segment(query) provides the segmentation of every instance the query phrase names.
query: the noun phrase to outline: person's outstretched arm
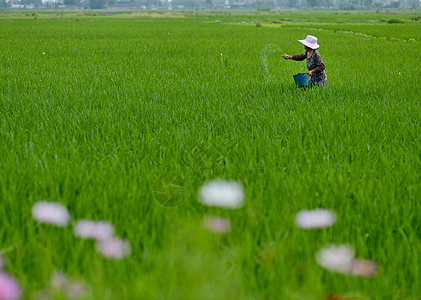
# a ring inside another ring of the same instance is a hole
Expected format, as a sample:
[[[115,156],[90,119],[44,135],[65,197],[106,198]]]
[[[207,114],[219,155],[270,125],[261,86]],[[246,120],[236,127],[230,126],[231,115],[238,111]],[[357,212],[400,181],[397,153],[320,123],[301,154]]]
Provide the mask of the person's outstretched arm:
[[[291,56],[289,55],[283,55],[281,56],[285,59],[292,59],[296,61],[301,61],[305,59],[306,59],[306,54],[304,53],[305,54]]]

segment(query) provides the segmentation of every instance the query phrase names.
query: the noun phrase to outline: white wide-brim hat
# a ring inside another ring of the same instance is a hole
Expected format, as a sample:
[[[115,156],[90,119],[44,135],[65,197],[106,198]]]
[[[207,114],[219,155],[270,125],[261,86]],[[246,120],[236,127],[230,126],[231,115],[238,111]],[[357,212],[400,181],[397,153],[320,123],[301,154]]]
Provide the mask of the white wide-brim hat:
[[[316,49],[320,47],[319,46],[317,43],[317,38],[313,36],[309,35],[308,34],[305,40],[297,40],[306,46],[312,49]]]

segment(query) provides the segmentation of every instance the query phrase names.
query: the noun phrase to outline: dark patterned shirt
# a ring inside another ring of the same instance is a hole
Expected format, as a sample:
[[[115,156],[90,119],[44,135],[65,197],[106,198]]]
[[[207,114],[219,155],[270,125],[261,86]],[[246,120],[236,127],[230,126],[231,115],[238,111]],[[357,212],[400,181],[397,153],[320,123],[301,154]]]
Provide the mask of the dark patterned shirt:
[[[319,53],[316,49],[314,51],[309,59],[307,59],[307,67],[309,71],[314,69],[315,71],[309,80],[309,83],[313,85],[317,84],[321,84],[323,85],[325,84],[327,79],[326,74],[324,70],[325,66]],[[293,55],[292,59],[297,61],[301,61],[307,58],[307,50],[304,54],[298,55]]]

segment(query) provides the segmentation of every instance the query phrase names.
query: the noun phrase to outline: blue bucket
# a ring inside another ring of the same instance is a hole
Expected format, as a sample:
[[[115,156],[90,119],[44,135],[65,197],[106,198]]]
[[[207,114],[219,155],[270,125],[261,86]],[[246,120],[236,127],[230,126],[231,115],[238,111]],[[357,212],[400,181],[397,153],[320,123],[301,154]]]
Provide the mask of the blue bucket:
[[[303,87],[308,86],[308,73],[299,73],[293,76],[295,82],[298,87]]]

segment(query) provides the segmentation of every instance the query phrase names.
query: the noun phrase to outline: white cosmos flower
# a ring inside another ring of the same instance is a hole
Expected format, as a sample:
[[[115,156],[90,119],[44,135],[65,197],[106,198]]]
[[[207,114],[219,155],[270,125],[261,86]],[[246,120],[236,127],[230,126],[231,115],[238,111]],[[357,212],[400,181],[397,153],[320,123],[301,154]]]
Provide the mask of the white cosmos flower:
[[[238,182],[234,181],[216,180],[212,180],[203,185],[200,189],[199,193],[200,201],[203,205],[210,206],[215,206],[228,209],[233,209],[241,207],[244,205],[244,193],[243,188]]]
[[[39,222],[49,224],[56,226],[61,227],[67,226],[70,221],[71,217],[66,207],[59,203],[55,202],[43,201],[39,201],[33,205],[32,210],[32,217]]]
[[[97,242],[96,247],[97,251],[106,258],[110,259],[115,260],[123,259],[131,253],[131,248],[130,243],[123,239],[115,237],[113,237],[113,238],[105,240],[99,241]]]
[[[346,245],[330,245],[329,247],[323,248],[316,253],[316,260],[319,265],[327,270],[332,272],[343,273],[349,274],[353,264],[354,260],[354,250],[350,246]]]
[[[89,239],[102,240],[111,239],[114,234],[114,228],[112,224],[105,222],[101,221],[81,220],[76,223],[74,230],[74,234],[78,237],[84,239]]]
[[[306,229],[320,228],[327,227],[333,225],[336,221],[336,214],[332,210],[324,209],[316,209],[314,210],[303,210],[297,213],[295,217],[295,221],[297,225],[301,228]]]

